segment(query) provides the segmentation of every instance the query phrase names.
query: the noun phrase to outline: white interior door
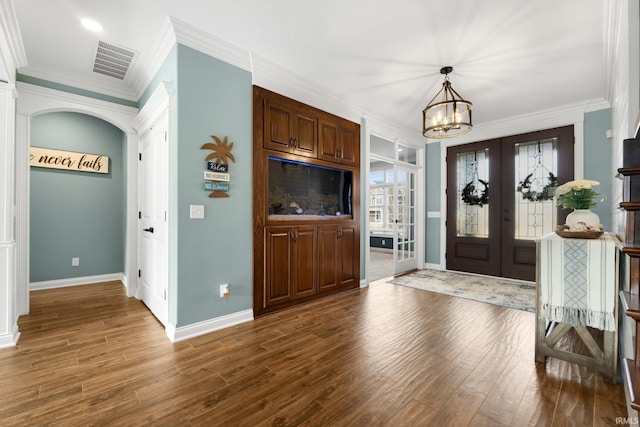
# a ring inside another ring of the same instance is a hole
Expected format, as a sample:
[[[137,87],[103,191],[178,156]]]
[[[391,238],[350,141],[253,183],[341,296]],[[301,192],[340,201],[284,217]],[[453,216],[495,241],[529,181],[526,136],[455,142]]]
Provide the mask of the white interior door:
[[[138,206],[139,210],[138,233],[139,262],[138,297],[142,300],[161,323],[166,326],[168,318],[168,211],[168,116],[165,112],[153,126],[139,136],[139,179]]]
[[[416,172],[412,169],[395,163],[394,168],[394,248],[394,267],[396,275],[408,271],[416,269],[418,265],[416,253],[416,196]]]

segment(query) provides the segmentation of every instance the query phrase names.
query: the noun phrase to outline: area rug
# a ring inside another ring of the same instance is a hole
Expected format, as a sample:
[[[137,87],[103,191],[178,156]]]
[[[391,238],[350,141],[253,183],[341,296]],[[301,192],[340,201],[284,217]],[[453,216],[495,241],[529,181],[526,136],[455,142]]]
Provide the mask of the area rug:
[[[530,282],[460,273],[427,269],[418,271],[410,274],[392,279],[387,282],[400,285],[463,298],[530,312],[535,312],[535,282]]]

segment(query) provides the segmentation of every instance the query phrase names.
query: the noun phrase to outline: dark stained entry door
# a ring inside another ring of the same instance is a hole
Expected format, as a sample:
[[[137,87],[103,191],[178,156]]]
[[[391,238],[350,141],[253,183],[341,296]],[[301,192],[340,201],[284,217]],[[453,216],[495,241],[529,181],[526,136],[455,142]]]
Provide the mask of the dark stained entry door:
[[[569,211],[557,208],[553,196],[554,186],[572,180],[574,175],[573,156],[574,147],[573,126],[559,128],[451,147],[447,151],[447,269],[533,281],[535,277],[535,239],[552,232],[558,223],[563,223]]]

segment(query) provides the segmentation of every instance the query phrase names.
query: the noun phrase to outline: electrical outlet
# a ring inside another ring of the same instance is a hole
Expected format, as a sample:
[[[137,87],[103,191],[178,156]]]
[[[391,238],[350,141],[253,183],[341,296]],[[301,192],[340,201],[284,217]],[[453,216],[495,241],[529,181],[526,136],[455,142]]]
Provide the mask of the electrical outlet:
[[[229,284],[221,284],[220,287],[220,298],[228,297],[230,294]]]
[[[79,266],[79,257],[73,257],[72,260],[72,266]]]

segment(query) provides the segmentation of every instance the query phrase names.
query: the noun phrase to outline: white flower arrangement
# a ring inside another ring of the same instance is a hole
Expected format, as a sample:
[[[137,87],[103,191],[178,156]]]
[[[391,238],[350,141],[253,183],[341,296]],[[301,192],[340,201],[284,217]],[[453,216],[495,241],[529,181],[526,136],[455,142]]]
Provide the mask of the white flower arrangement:
[[[594,198],[600,195],[592,188],[600,184],[598,181],[581,179],[583,180],[578,180],[570,181],[557,187],[556,192],[556,196],[558,200],[558,204],[563,206],[564,208],[579,209],[588,209],[596,205]]]

